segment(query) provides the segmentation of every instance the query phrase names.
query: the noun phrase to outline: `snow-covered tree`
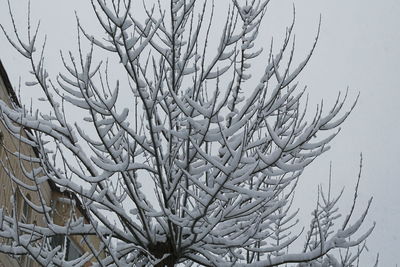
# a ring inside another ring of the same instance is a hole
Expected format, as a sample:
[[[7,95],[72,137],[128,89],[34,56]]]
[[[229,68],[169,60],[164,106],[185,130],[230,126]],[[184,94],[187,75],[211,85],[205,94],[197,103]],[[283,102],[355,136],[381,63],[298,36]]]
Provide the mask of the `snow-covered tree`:
[[[298,226],[298,212],[292,208],[295,189],[305,168],[329,148],[328,144],[339,132],[338,126],[347,118],[356,101],[343,111],[346,98],[339,95],[333,106],[326,111],[321,103],[310,115],[305,89],[300,89],[297,80],[313,53],[318,38],[302,62],[294,64],[293,22],[287,29],[285,37],[277,50],[275,44],[267,45],[256,42],[270,0],[226,1],[226,9],[217,11],[212,0],[174,0],[137,3],[131,0],[92,0],[93,11],[105,35],[92,35],[78,19],[78,52],[60,53],[65,72],[50,78],[38,32],[30,23],[26,35],[13,23],[15,29],[2,29],[11,44],[30,64],[33,77],[26,85],[41,88],[43,105],[38,110],[28,105],[10,107],[0,100],[1,119],[8,131],[22,142],[34,147],[37,152],[36,157],[11,150],[24,162],[39,164],[33,171],[25,171],[25,177],[9,176],[20,187],[41,195],[40,184],[50,181],[61,189],[75,194],[86,211],[85,219],[73,215],[66,225],[56,225],[51,218],[52,206],[43,200],[39,206],[28,203],[38,212],[43,214],[44,226],[19,222],[16,218],[0,209],[0,237],[6,241],[0,244],[0,252],[11,254],[26,254],[44,266],[81,266],[90,261],[96,266],[173,266],[177,264],[209,266],[275,266],[289,264],[300,266],[354,266],[365,246],[365,241],[372,230],[359,231],[367,213],[370,202],[358,218],[353,216],[357,192],[348,215],[342,217],[336,208],[339,198],[321,190],[317,191],[318,202],[305,232]],[[53,236],[78,235],[91,251],[72,261],[67,261],[61,246],[50,246]],[[100,248],[93,245],[87,236],[96,236],[100,241]],[[117,79],[110,74],[124,70],[125,75]],[[78,109],[81,117],[67,115]],[[23,184],[23,179],[31,180],[34,185]],[[251,68],[253,62],[264,67]],[[16,19],[10,8],[11,20]]]

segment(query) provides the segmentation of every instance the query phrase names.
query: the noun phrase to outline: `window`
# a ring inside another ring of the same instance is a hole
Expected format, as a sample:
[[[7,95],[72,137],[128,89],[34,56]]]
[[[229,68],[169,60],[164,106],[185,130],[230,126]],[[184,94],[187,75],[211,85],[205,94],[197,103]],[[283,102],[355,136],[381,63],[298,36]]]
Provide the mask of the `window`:
[[[19,218],[20,210],[21,212],[21,207],[23,199],[22,195],[18,187],[15,191],[14,198],[14,206],[12,212],[12,216],[16,216],[14,217]],[[14,208],[15,210],[15,215],[14,212]]]
[[[64,237],[60,235],[56,235],[56,236],[51,237],[50,244],[52,249],[53,249],[58,246],[64,247]]]
[[[81,250],[75,243],[75,242],[68,237],[67,237],[59,235],[52,237],[50,243],[52,248],[54,248],[58,246],[61,246],[61,251],[65,251],[65,260],[70,261],[78,258],[83,255],[82,251]]]
[[[30,221],[31,213],[31,209],[27,201],[24,201],[23,204],[21,217],[21,221],[24,223],[29,223]],[[30,201],[31,201],[31,198],[29,194],[25,197]]]
[[[31,209],[29,204],[24,198],[21,191],[17,188],[15,191],[15,196],[14,200],[16,206],[15,207],[17,218],[23,223],[28,223],[30,222],[32,209]],[[28,201],[31,201],[31,197],[28,193],[25,197]],[[12,216],[14,216],[14,210],[12,210]]]
[[[23,223],[29,223],[30,221],[31,214],[31,210],[30,206],[27,201],[26,202],[24,198],[21,191],[17,188],[15,192],[15,201],[16,205],[15,207],[17,218]],[[15,257],[18,262],[19,260],[19,265],[23,267],[32,267],[34,262],[28,255],[24,255],[20,256]],[[29,201],[31,201],[31,197],[28,193],[25,198]]]
[[[64,258],[68,261],[76,259],[83,255],[83,254],[80,249],[76,246],[74,242],[68,238],[67,237],[67,241],[66,258]]]

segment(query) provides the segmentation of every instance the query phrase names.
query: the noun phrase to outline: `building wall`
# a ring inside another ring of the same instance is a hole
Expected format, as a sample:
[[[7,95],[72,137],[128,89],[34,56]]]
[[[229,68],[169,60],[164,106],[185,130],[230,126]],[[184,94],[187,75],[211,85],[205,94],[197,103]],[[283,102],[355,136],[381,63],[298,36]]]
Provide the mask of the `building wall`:
[[[67,191],[65,192],[61,192],[53,191],[52,193],[53,205],[54,209],[53,218],[54,223],[60,225],[65,225],[70,218],[78,218],[83,217],[85,223],[88,223],[88,219],[84,215],[84,210],[82,210],[81,206],[78,199],[74,197],[74,195]],[[87,251],[89,252],[91,251],[86,242],[81,236],[72,235],[68,237],[71,242],[80,250],[82,254]],[[96,236],[91,236],[87,237],[87,242],[88,242],[97,249],[98,249],[100,245],[100,239]],[[103,252],[100,256],[101,257],[105,256]],[[84,266],[90,266],[90,263],[89,263]]]
[[[21,219],[24,214],[24,200],[22,195],[26,196],[31,201],[37,205],[40,205],[40,200],[38,192],[30,191],[20,186],[11,180],[5,169],[10,170],[13,174],[29,186],[35,183],[26,178],[21,167],[23,166],[27,172],[38,166],[29,162],[23,162],[16,157],[11,152],[19,151],[23,154],[35,157],[35,153],[32,147],[26,144],[20,142],[10,134],[2,123],[0,123],[0,207],[9,215],[13,214],[15,209],[17,216]],[[47,206],[53,207],[52,217],[55,223],[59,225],[63,225],[67,223],[72,214],[80,218],[84,212],[79,201],[76,197],[75,205],[71,205],[64,199],[69,198],[74,198],[73,194],[59,191],[55,185],[48,182],[45,182],[40,185],[40,191]],[[10,106],[15,104],[17,101],[4,69],[0,60],[0,98]],[[33,267],[39,266],[38,264],[24,257],[19,258],[20,263],[8,256],[0,253],[0,267],[26,266]],[[41,226],[45,225],[44,216],[30,209],[27,213],[25,208],[27,223],[31,223]],[[71,236],[70,239],[81,252],[89,251],[88,246],[81,242],[81,238],[77,236]],[[94,237],[90,237],[91,241],[97,248],[99,244],[99,240]],[[13,197],[16,201],[15,208],[12,202]],[[21,133],[25,136],[27,134]]]
[[[21,167],[28,171],[32,170],[36,165],[26,161],[20,161],[12,152],[20,151],[23,154],[35,157],[35,153],[31,147],[19,141],[10,134],[2,123],[0,123],[0,205],[5,213],[9,215],[14,214],[14,209],[19,219],[23,216],[24,200],[22,194],[32,201],[35,205],[40,205],[39,193],[33,191],[29,191],[13,182],[8,175],[7,170],[20,179],[27,185],[34,185],[34,182],[26,178]],[[2,66],[0,66],[1,70],[0,83],[0,98],[10,106],[13,105],[12,97],[9,90],[11,90],[9,82]],[[38,225],[44,225],[44,216],[30,209],[25,209],[27,212],[26,222]],[[46,205],[50,205],[52,193],[49,183],[43,182],[39,187]],[[11,266],[20,266],[17,261],[5,255],[0,255],[0,265]],[[35,263],[26,264],[29,259],[22,256],[20,259],[24,266],[39,266]],[[15,200],[16,206],[13,205],[13,199]],[[22,133],[25,137],[26,135]]]
[[[11,214],[12,207],[11,200],[11,195],[16,192],[17,188],[16,184],[11,181],[5,169],[7,169],[13,173],[16,177],[21,178],[23,182],[29,185],[34,185],[33,181],[28,180],[25,176],[21,167],[21,163],[25,169],[29,171],[36,165],[29,162],[22,162],[15,156],[11,152],[19,151],[23,154],[35,157],[35,154],[32,147],[20,142],[8,132],[2,123],[0,123],[0,160],[1,158],[0,167],[0,202],[9,214]],[[13,105],[6,84],[2,76],[0,79],[0,98],[9,105]],[[49,184],[46,182],[40,185],[40,188],[46,202],[49,203],[51,196],[51,189]],[[29,195],[35,204],[40,204],[38,194],[35,192],[29,192],[21,187],[19,187],[21,192],[25,195]],[[37,221],[39,224],[41,220],[39,214],[32,213],[32,221]]]

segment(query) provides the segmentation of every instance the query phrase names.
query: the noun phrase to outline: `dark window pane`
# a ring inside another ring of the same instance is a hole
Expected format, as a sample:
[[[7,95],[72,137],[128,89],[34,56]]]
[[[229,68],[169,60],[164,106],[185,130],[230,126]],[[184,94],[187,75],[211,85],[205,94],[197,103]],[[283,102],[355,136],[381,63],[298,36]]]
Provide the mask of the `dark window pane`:
[[[61,246],[62,247],[64,243],[64,237],[61,235],[56,235],[51,238],[50,244],[53,249],[58,246]]]
[[[68,261],[73,260],[79,258],[82,254],[79,248],[68,238],[67,241],[67,251],[66,260]]]

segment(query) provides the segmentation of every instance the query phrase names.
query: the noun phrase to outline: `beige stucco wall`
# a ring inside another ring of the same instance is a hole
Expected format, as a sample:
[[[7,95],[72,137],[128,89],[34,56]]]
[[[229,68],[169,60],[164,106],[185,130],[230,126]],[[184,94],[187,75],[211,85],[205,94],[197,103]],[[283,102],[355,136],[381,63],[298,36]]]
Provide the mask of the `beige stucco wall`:
[[[34,185],[33,181],[26,178],[21,168],[22,165],[29,172],[35,165],[28,162],[22,162],[10,152],[21,151],[23,154],[35,157],[35,154],[32,147],[20,142],[7,131],[2,123],[0,123],[0,141],[2,145],[0,147],[0,157],[1,161],[0,166],[0,205],[7,214],[11,215],[13,210],[12,197],[18,190],[22,194],[29,197],[33,203],[40,206],[40,201],[38,192],[26,190],[26,189],[13,183],[5,170],[7,169],[24,182],[29,185]],[[43,199],[47,205],[50,205],[51,197],[51,189],[48,183],[44,182],[39,187],[43,197]],[[5,83],[0,76],[0,98],[9,105],[11,105],[11,101]],[[44,225],[44,216],[30,209],[30,217],[28,223],[33,223],[37,225]],[[5,255],[0,255],[0,266],[2,264],[6,266],[13,266],[18,262]],[[21,216],[24,199],[20,195],[16,198],[19,199],[17,214]],[[35,263],[29,266],[39,266]]]
[[[0,146],[0,157],[2,164],[0,162],[0,206],[6,213],[11,214],[13,207],[11,200],[12,196],[15,192],[20,192],[31,199],[36,205],[40,205],[40,200],[38,192],[30,191],[22,187],[11,181],[4,168],[12,171],[14,175],[20,179],[25,183],[32,186],[35,183],[25,177],[21,167],[21,163],[28,172],[36,166],[28,162],[23,162],[9,152],[21,151],[22,154],[28,155],[35,157],[33,149],[28,145],[20,142],[7,131],[2,123],[0,123],[0,141],[6,149]],[[62,201],[59,201],[60,198],[65,198],[67,194],[52,189],[48,182],[45,182],[40,185],[40,191],[47,206],[53,207],[53,222],[59,225],[65,225],[72,213],[78,217],[82,216],[82,209],[69,205]],[[10,106],[12,103],[4,81],[0,74],[0,98]],[[5,267],[21,266],[18,262],[6,255],[0,253],[0,267],[7,266]],[[32,223],[38,225],[44,225],[44,215],[31,210],[31,214],[28,223]],[[68,237],[73,240],[74,244],[84,252],[89,250],[88,246],[81,241],[81,237],[77,236]],[[90,242],[97,248],[99,247],[99,239],[96,237],[89,237]],[[21,200],[18,206],[17,214],[21,217],[23,204],[23,199],[19,196]],[[37,263],[31,262],[24,266],[34,267],[39,266]],[[90,266],[89,262],[86,266]]]
[[[0,123],[0,141],[2,145],[0,147],[0,158],[2,163],[0,165],[0,203],[4,206],[10,215],[12,206],[11,203],[11,195],[15,190],[18,187],[11,181],[4,168],[6,168],[11,171],[15,176],[19,178],[25,183],[32,186],[34,183],[25,177],[21,168],[21,163],[28,171],[36,166],[28,162],[22,162],[15,156],[9,152],[21,151],[23,154],[35,157],[35,154],[32,147],[20,142],[7,131],[2,123]],[[0,76],[0,98],[10,106],[11,106],[11,100],[4,81]],[[40,185],[40,189],[46,202],[49,203],[51,196],[51,190],[49,184],[46,182]],[[37,192],[30,192],[23,188],[19,187],[22,193],[26,195],[29,194],[32,200],[36,204],[40,204]],[[32,221],[36,220],[40,224],[42,220],[38,213],[32,213]],[[22,135],[26,136],[22,131]]]

